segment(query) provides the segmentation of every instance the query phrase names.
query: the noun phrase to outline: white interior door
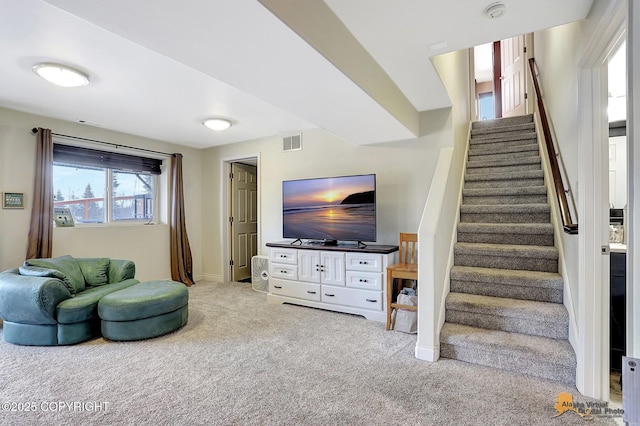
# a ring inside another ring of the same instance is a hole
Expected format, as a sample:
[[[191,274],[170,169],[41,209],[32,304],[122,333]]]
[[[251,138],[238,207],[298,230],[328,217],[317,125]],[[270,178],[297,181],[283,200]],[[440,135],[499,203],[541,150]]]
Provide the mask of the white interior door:
[[[526,83],[525,64],[526,60],[525,39],[525,35],[521,35],[508,39],[502,40],[500,44],[501,48],[502,116],[507,117],[518,116],[526,114],[526,102],[525,104]]]
[[[258,253],[258,243],[257,226],[258,222],[257,205],[257,167],[238,163],[233,163],[231,167],[231,204],[232,208],[231,223],[231,250],[232,281],[240,281],[251,277],[251,258]]]

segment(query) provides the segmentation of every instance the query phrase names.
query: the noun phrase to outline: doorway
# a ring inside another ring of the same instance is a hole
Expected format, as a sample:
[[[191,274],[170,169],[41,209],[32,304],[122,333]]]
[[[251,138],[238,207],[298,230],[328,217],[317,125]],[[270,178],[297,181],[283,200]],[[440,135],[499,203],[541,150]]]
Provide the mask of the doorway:
[[[224,210],[226,219],[224,228],[227,242],[223,261],[223,265],[229,265],[225,272],[225,282],[251,282],[251,258],[259,253],[259,206],[258,157],[253,157],[226,160],[223,167],[224,179]]]
[[[608,143],[609,159],[609,220],[607,224],[609,228],[610,256],[610,278],[609,282],[610,294],[610,358],[611,390],[610,397],[612,401],[621,400],[621,381],[622,357],[626,352],[626,245],[628,215],[627,214],[627,134],[626,130],[627,114],[626,53],[626,41],[623,40],[615,52],[608,60],[608,102],[607,107],[609,127]]]
[[[529,87],[529,81],[526,77],[526,63],[528,56],[528,48],[531,44],[532,34],[527,34],[474,47],[474,70],[476,107],[477,115],[476,120],[487,120],[498,118],[524,115],[533,109],[529,102],[527,94]]]
[[[493,55],[493,43],[488,43],[474,47],[474,69],[475,93],[477,106],[476,108],[477,114],[476,121],[496,119],[495,97],[493,79],[493,70],[494,66]]]

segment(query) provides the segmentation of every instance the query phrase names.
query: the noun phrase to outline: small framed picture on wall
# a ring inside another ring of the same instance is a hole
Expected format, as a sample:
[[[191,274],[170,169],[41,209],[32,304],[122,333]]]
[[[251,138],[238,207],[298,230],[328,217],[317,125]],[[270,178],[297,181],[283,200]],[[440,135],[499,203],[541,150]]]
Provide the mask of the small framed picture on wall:
[[[2,192],[2,209],[24,209],[24,193],[12,192]]]

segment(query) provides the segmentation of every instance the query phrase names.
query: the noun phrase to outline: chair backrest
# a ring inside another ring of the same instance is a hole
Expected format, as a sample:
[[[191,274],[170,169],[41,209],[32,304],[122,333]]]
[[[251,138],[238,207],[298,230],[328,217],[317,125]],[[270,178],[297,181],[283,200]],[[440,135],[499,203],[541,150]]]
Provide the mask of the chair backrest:
[[[399,256],[399,263],[408,264],[416,264],[416,247],[418,239],[418,235],[415,233],[400,233]]]

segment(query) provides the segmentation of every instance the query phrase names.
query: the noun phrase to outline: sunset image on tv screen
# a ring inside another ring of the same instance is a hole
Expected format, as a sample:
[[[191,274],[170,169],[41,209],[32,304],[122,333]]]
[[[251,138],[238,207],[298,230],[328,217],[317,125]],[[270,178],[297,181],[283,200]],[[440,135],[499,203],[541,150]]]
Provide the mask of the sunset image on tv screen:
[[[349,176],[289,181],[283,182],[283,238],[304,238],[324,240],[367,241],[375,241],[376,233],[375,202],[375,175],[362,175],[358,176]]]

